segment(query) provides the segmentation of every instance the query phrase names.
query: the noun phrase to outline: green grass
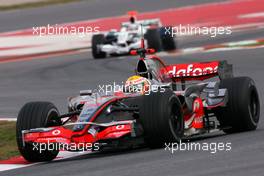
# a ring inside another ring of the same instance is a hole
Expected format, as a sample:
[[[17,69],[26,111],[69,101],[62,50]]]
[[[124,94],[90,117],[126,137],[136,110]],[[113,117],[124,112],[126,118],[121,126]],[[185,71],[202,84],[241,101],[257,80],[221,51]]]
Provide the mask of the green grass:
[[[42,0],[44,1],[36,2],[31,2],[19,4],[3,6],[4,5],[0,5],[0,11],[13,10],[19,9],[32,8],[45,6],[50,5],[56,4],[67,3],[78,1],[81,1],[79,0]]]
[[[16,141],[16,122],[14,122],[0,121],[0,160],[7,159],[13,156],[18,156],[19,154],[19,150],[18,152]]]

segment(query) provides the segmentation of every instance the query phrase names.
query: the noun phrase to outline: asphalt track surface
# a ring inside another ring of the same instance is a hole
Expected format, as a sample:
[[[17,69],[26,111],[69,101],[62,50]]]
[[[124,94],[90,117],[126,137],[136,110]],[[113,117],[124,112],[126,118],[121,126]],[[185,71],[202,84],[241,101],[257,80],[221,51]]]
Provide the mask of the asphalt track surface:
[[[232,150],[228,152],[219,151],[214,154],[207,151],[178,151],[173,154],[163,149],[151,150],[145,148],[120,152],[91,154],[65,160],[46,163],[28,167],[4,172],[0,172],[0,175],[25,175],[23,176],[32,175],[44,176],[51,175],[75,175],[82,176],[91,175],[95,176],[108,175],[113,176],[124,175],[177,175],[188,176],[195,175],[199,176],[246,175],[263,175],[264,142],[263,139],[264,133],[263,110],[264,86],[263,78],[264,72],[264,49],[237,50],[223,51],[218,52],[194,54],[175,57],[164,57],[164,61],[169,64],[176,63],[198,61],[206,61],[220,59],[224,59],[233,64],[235,76],[250,76],[255,80],[261,101],[261,116],[258,129],[256,131],[230,135],[225,135],[220,133],[192,141],[201,143],[228,142],[232,142]],[[93,88],[97,88],[98,84],[106,84],[115,81],[119,82],[125,80],[128,76],[132,75],[137,61],[135,57],[110,58],[103,60],[93,60],[89,52],[85,52],[80,54],[31,61],[0,64],[1,93],[0,98],[1,116],[8,116],[15,117],[20,107],[28,101],[39,100],[53,101],[62,111],[66,111],[66,97],[72,95],[77,95],[80,89]],[[203,39],[203,45],[227,41],[263,38],[264,36],[263,31],[253,31],[245,33],[238,33],[226,38],[225,37],[214,40]],[[201,45],[198,39],[188,39],[179,41],[179,46],[182,48]]]
[[[29,28],[37,26],[45,26],[48,24],[59,24],[67,22],[99,18],[103,17],[107,17],[124,15],[131,10],[136,10],[139,12],[153,11],[158,10],[170,8],[181,7],[189,5],[195,5],[205,3],[225,1],[225,0],[164,0],[137,0],[133,1],[129,0],[83,0],[79,3],[72,3],[31,9],[0,12],[0,32],[4,32],[12,30],[16,30],[25,28]]]

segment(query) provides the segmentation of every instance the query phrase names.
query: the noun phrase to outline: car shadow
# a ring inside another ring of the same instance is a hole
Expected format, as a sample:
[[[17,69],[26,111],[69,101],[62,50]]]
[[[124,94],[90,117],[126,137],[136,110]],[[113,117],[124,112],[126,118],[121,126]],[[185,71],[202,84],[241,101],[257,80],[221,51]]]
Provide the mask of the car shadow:
[[[51,162],[53,163],[57,163],[70,161],[83,160],[91,159],[95,158],[99,158],[110,157],[120,155],[137,153],[150,151],[163,149],[162,148],[156,149],[152,149],[148,148],[145,146],[141,146],[131,149],[132,148],[124,149],[109,149],[96,152],[87,153],[82,155],[76,156],[69,158],[59,160],[55,160]],[[221,133],[217,133],[215,134],[211,134],[200,136],[195,136],[187,139],[183,139],[182,142],[187,143],[191,142],[200,141],[213,138],[219,138],[227,135],[228,134]]]

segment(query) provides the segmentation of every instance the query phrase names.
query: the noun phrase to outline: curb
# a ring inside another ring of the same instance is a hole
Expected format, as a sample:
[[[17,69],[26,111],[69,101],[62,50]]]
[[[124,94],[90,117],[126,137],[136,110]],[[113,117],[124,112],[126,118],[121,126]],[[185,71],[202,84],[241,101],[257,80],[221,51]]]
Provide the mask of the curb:
[[[0,118],[0,121],[17,121],[17,118]]]

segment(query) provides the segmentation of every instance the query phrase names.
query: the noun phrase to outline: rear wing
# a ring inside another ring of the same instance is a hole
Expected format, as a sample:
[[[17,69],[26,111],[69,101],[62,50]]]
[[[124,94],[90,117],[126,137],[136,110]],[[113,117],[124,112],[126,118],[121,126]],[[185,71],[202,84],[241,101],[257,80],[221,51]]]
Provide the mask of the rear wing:
[[[152,19],[142,20],[136,21],[136,24],[141,25],[145,27],[146,26],[150,26],[154,25],[157,26],[161,26],[161,24],[160,19],[156,18],[158,19]],[[123,22],[122,24],[121,22],[121,27],[128,27],[132,24],[129,22]]]
[[[224,60],[225,61],[200,62],[187,64],[175,64],[166,66],[166,70],[169,77],[177,81],[182,80],[186,81],[191,80],[203,80],[218,76],[221,80],[222,79],[233,77],[233,69],[232,65],[227,63],[228,62]]]

